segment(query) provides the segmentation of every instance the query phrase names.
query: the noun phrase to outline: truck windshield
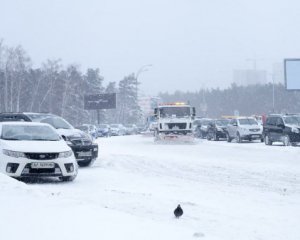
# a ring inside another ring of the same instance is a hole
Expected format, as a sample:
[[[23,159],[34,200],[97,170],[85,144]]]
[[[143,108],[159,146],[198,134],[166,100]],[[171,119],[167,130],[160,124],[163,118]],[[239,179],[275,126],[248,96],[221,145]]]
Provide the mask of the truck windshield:
[[[164,108],[160,108],[160,115],[162,118],[173,117],[171,116],[180,117],[189,117],[190,115],[190,108],[188,107],[162,107]]]

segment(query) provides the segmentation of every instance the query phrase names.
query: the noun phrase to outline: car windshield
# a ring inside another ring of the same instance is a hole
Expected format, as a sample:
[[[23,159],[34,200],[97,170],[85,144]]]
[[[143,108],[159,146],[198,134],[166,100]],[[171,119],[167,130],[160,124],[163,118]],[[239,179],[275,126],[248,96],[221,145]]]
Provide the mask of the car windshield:
[[[245,118],[247,119],[239,119],[240,126],[241,125],[258,125],[257,121],[253,119],[249,118]]]
[[[32,120],[32,121],[36,122],[47,123],[54,127],[54,128],[59,129],[73,129],[72,125],[67,122],[67,121],[60,117],[54,115],[46,114],[27,114]]]
[[[88,131],[88,126],[79,126],[77,127],[76,128],[83,131]]]
[[[300,116],[290,116],[286,117],[283,117],[285,124],[298,125],[300,125]]]
[[[40,126],[20,125],[3,125],[2,129],[1,138],[1,139],[8,140],[20,140],[39,141],[58,141],[61,139],[59,135],[49,126]]]
[[[188,107],[162,107],[164,108],[160,108],[160,115],[162,118],[175,116],[178,117],[186,117],[190,116],[190,108]]]
[[[216,125],[219,126],[227,126],[229,122],[228,120],[216,120]]]
[[[208,120],[201,120],[201,124],[202,126],[206,126],[212,121]]]

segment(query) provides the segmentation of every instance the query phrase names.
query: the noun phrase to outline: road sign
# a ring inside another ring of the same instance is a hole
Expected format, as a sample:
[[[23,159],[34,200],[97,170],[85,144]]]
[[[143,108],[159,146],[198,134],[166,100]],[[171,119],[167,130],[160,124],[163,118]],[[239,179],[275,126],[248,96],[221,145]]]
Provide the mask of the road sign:
[[[116,107],[116,93],[110,93],[106,94],[102,94],[86,95],[84,97],[84,109],[88,110],[103,109],[115,109]]]

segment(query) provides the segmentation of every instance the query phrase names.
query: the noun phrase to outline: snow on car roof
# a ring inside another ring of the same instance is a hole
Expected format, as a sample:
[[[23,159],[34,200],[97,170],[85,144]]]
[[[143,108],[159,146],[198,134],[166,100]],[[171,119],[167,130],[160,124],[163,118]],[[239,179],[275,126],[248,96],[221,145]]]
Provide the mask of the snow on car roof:
[[[30,126],[48,126],[50,125],[46,123],[32,122],[0,122],[0,126],[7,125],[15,125]]]

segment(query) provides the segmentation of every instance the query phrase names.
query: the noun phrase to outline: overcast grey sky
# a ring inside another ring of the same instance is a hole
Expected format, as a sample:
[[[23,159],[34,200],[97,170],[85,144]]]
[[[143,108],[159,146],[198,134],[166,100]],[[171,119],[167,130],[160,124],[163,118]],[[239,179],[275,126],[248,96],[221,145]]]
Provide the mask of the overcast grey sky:
[[[294,0],[190,0],[8,0],[0,0],[0,36],[7,45],[14,46],[20,43],[32,58],[34,65],[38,66],[48,58],[53,59],[61,58],[65,65],[72,63],[80,64],[82,72],[88,67],[99,67],[106,83],[121,80],[124,76],[137,71],[143,65],[152,64],[149,70],[140,74],[139,79],[142,83],[141,87],[144,92],[153,94],[160,91],[189,90],[197,90],[203,86],[208,87],[227,87],[232,81],[232,70],[238,68],[249,68],[253,65],[245,59],[258,58],[258,67],[271,69],[272,63],[281,61],[287,57],[300,57],[300,0]]]

